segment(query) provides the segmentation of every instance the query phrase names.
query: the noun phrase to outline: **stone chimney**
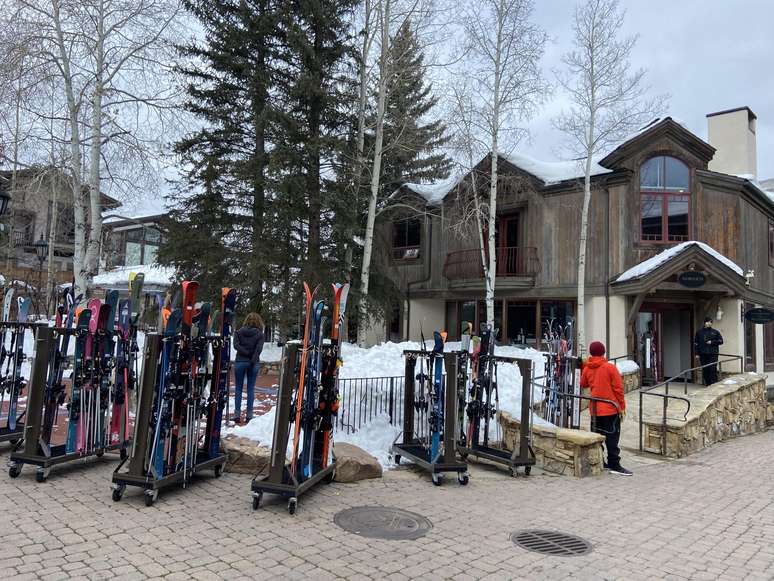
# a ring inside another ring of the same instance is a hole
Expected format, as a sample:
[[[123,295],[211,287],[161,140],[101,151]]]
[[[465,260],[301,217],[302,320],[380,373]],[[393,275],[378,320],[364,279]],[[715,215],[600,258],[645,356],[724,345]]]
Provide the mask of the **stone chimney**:
[[[708,141],[716,150],[714,157],[709,163],[709,170],[723,173],[748,176],[757,179],[756,121],[758,117],[747,106],[708,114]]]

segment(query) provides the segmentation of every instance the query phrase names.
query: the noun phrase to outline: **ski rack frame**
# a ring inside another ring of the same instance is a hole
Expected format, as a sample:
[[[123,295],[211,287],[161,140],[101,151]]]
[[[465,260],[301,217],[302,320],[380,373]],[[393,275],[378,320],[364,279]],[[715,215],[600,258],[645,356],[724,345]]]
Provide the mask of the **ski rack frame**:
[[[254,510],[259,508],[264,493],[268,492],[288,499],[288,513],[295,514],[298,497],[322,481],[331,483],[335,475],[336,462],[334,458],[326,467],[319,470],[305,480],[301,481],[291,473],[289,462],[286,458],[292,405],[292,397],[296,380],[296,371],[300,345],[296,343],[286,343],[283,350],[272,445],[269,475],[258,473],[251,482],[251,488]]]
[[[391,454],[396,465],[400,464],[401,458],[405,458],[426,471],[430,472],[433,483],[438,486],[442,483],[442,474],[449,472],[457,473],[458,481],[461,485],[466,485],[469,480],[467,463],[457,457],[457,444],[456,431],[458,396],[456,385],[450,388],[448,377],[456,377],[457,367],[463,360],[462,356],[466,352],[444,352],[443,356],[447,374],[445,378],[444,405],[443,451],[435,458],[429,458],[429,451],[414,434],[414,398],[416,390],[416,380],[415,371],[418,358],[429,355],[429,351],[407,350],[403,352],[405,358],[404,401],[403,428],[393,443]]]
[[[57,333],[74,332],[73,328],[69,329],[49,327],[44,324],[38,326],[36,331],[34,357],[28,391],[24,437],[13,448],[9,463],[9,475],[14,478],[19,475],[24,464],[37,466],[36,478],[37,482],[44,482],[48,477],[52,466],[95,456],[101,458],[106,452],[122,450],[123,443],[94,448],[86,452],[65,453],[65,443],[51,447],[50,442],[41,442],[41,432],[45,408],[45,395],[49,370],[49,360],[53,353],[55,339]]]
[[[153,445],[149,435],[159,372],[159,363],[162,339],[160,333],[150,333],[145,336],[141,382],[137,387],[138,398],[134,434],[130,454],[114,469],[111,481],[113,500],[117,502],[122,498],[127,486],[143,488],[146,506],[151,506],[158,497],[160,490],[182,483],[184,488],[191,477],[200,471],[212,469],[216,478],[221,476],[226,460],[226,455],[221,453],[211,458],[207,451],[197,447],[196,459],[188,470],[181,469],[157,479],[149,476],[147,463],[149,447]],[[129,463],[126,471],[120,471],[127,462]],[[145,429],[137,429],[138,426],[145,426]]]
[[[536,464],[536,457],[531,443],[532,423],[532,361],[528,359],[500,356],[491,357],[496,364],[517,364],[523,380],[522,386],[529,386],[529,397],[523,397],[524,387],[522,388],[520,429],[518,449],[511,450],[478,444],[470,446],[459,443],[458,450],[462,457],[466,459],[470,457],[487,460],[508,467],[512,476],[516,476],[518,467],[524,467],[525,477],[531,473],[531,467]],[[527,421],[522,420],[527,417]]]
[[[23,439],[27,415],[27,410],[29,406],[29,384],[28,386],[27,405],[24,412],[17,417],[17,422],[16,427],[13,431],[7,425],[0,428],[0,442],[9,441],[14,447]],[[21,327],[25,327],[31,330],[35,333],[37,329],[45,325],[42,323],[24,323],[13,321],[4,321],[0,323],[0,327],[4,327],[10,329]],[[14,356],[9,352],[8,357]],[[23,417],[25,421],[18,421]]]

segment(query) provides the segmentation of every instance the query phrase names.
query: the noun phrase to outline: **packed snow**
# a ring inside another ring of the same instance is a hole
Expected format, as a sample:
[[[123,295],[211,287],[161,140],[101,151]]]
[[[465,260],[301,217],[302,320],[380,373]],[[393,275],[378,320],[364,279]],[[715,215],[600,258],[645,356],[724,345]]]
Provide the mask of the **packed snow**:
[[[95,286],[104,287],[117,286],[123,288],[127,288],[129,275],[132,273],[144,273],[144,285],[165,286],[170,284],[174,278],[176,269],[153,264],[151,265],[141,265],[121,267],[115,268],[94,277],[93,282]]]
[[[735,272],[740,276],[743,276],[743,270],[740,266],[705,243],[697,241],[686,241],[664,251],[638,264],[624,272],[617,278],[615,282],[624,282],[630,280],[639,278],[651,272],[692,246],[698,246],[717,260]]]
[[[439,205],[461,180],[463,176],[454,175],[446,179],[430,184],[406,183],[402,185],[424,198],[429,205]]]
[[[621,361],[617,361],[616,365],[620,373],[624,374],[629,373],[634,373],[639,371],[639,365],[635,361],[629,360],[623,360]]]
[[[513,153],[506,155],[501,153],[500,157],[539,179],[546,185],[556,184],[564,181],[583,178],[585,174],[585,160],[556,161],[552,162],[541,161],[521,153]],[[592,176],[600,175],[612,172],[612,170],[604,167],[593,161],[591,171]]]
[[[342,344],[342,365],[339,372],[340,379],[360,378],[403,377],[405,368],[403,350],[418,350],[422,345],[418,342],[408,342],[396,343],[389,342],[370,348],[362,348],[350,343]],[[392,467],[389,457],[391,446],[401,427],[390,425],[387,415],[378,415],[358,430],[348,434],[343,430],[335,432],[335,440],[354,444],[376,457],[386,470]],[[521,409],[522,377],[516,364],[499,365],[498,378],[499,408],[519,419]],[[226,433],[248,438],[270,448],[273,438],[276,407],[268,412],[255,418],[248,425],[226,429]],[[543,354],[533,349],[523,349],[507,346],[498,346],[494,352],[499,356],[526,358],[533,361],[533,378],[542,378],[545,373],[545,362]],[[346,398],[360,398],[364,392],[360,389],[342,390],[344,399],[341,404],[341,413],[350,408],[350,402]],[[446,351],[460,350],[460,342],[448,342],[445,347]],[[272,346],[266,357],[276,354],[279,359],[280,348]],[[541,396],[541,387],[533,386],[533,400]],[[496,436],[497,422],[491,422],[492,436]],[[534,423],[548,423],[534,416]],[[381,385],[371,385],[371,389],[382,389]],[[433,347],[429,340],[425,346],[429,350]],[[289,441],[288,453],[292,445]]]

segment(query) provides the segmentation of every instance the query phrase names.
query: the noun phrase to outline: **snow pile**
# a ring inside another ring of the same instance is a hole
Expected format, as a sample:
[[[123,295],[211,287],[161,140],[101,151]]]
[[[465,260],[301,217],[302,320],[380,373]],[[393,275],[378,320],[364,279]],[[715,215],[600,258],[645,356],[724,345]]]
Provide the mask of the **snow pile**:
[[[737,381],[736,381],[732,379],[727,379],[722,383],[725,385],[737,385]]]
[[[403,377],[405,367],[403,350],[419,350],[422,344],[418,342],[408,342],[396,343],[388,342],[380,345],[364,349],[349,343],[342,344],[342,355],[343,363],[339,373],[340,379],[355,378]],[[337,441],[348,442],[358,446],[378,459],[385,469],[391,468],[389,453],[393,442],[400,431],[400,426],[391,426],[386,415],[378,415],[358,430],[347,435],[344,430],[337,431],[334,436]],[[523,380],[516,364],[498,366],[499,408],[520,419],[522,386]],[[254,418],[247,426],[229,428],[224,432],[260,442],[263,446],[271,446],[273,436],[276,408],[272,408],[268,413]],[[543,354],[533,349],[524,349],[503,346],[496,348],[495,353],[500,356],[526,358],[533,361],[533,377],[540,378],[545,374],[545,360]],[[350,398],[358,399],[364,396],[365,389],[372,395],[377,386],[359,386],[342,390],[341,410],[351,409]],[[460,342],[448,342],[445,347],[446,351],[460,350]],[[540,387],[533,387],[533,402],[543,395]],[[498,427],[497,422],[492,422],[490,427],[493,438]],[[549,424],[534,416],[534,423]],[[432,347],[432,342],[428,341],[425,346],[429,351]],[[293,442],[288,442],[289,453]],[[280,353],[282,349],[272,347]],[[403,405],[401,400],[395,405]]]
[[[102,273],[94,277],[93,282],[95,286],[106,287],[116,286],[122,288],[128,288],[128,281],[130,273],[144,273],[144,285],[166,286],[171,283],[175,275],[175,269],[152,264],[153,265],[142,265],[118,267]]]
[[[564,181],[583,178],[585,174],[585,160],[576,160],[549,162],[538,160],[524,154],[516,153],[506,155],[499,153],[501,157],[517,167],[538,178],[546,185],[555,184]],[[593,161],[590,174],[594,176],[613,172]]]
[[[629,269],[620,275],[615,282],[623,282],[641,277],[650,272],[656,269],[692,246],[698,246],[717,260],[735,272],[740,276],[743,276],[743,269],[738,265],[705,243],[697,241],[687,241],[665,250]]]
[[[274,362],[278,362],[281,360],[282,352],[282,347],[281,347],[274,343],[265,343],[260,357],[260,361],[267,363]],[[234,357],[236,356],[235,348],[232,352]]]
[[[635,361],[627,360],[616,361],[616,365],[620,373],[624,374],[629,373],[634,373],[639,371],[639,365]]]
[[[402,185],[424,198],[429,205],[439,205],[461,180],[463,176],[454,175],[446,179],[430,184],[406,183]]]

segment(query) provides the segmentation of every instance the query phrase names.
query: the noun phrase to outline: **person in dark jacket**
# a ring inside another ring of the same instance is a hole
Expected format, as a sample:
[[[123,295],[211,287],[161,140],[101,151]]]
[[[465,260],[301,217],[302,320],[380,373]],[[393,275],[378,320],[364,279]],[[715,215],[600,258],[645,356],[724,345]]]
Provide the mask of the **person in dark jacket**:
[[[704,327],[696,332],[694,344],[696,353],[700,360],[702,371],[704,385],[708,386],[717,382],[718,380],[717,364],[719,351],[719,347],[724,342],[721,333],[712,327],[712,317],[706,317],[704,323]]]
[[[247,391],[246,422],[252,420],[256,379],[260,369],[260,357],[264,343],[264,322],[258,313],[252,312],[247,315],[242,327],[234,334],[234,347],[236,351],[236,356],[234,366],[235,384],[235,411],[233,419],[236,423],[241,423],[241,414],[242,392],[245,379],[247,380]]]
[[[593,430],[605,437],[605,447],[607,455],[606,466],[612,474],[631,476],[632,472],[621,465],[619,444],[621,432],[621,422],[626,413],[626,402],[623,387],[622,377],[616,366],[605,358],[606,348],[602,342],[594,341],[589,345],[589,352],[590,356],[583,366],[580,384],[582,388],[590,388],[592,397],[613,402],[617,405],[603,401],[592,401],[590,411],[594,419]]]

